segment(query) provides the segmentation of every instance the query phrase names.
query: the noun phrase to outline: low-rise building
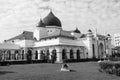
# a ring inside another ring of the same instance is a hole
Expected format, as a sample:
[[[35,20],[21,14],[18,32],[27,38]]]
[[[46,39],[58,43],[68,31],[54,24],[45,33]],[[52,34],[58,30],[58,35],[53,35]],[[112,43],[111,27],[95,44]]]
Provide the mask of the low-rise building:
[[[111,43],[111,39],[108,39],[108,36],[110,37],[110,35],[106,35],[95,34],[89,29],[86,34],[82,33],[81,32],[77,27],[74,31],[69,31],[63,30],[61,22],[53,13],[54,12],[50,12],[46,17],[41,20],[35,28],[34,32],[24,31],[23,33],[12,38],[4,41],[6,42],[4,43],[11,43],[17,45],[19,45],[21,48],[21,52],[20,54],[23,59],[26,60],[27,58],[35,60],[52,59],[54,59],[54,61],[60,63],[66,60],[71,59],[69,60],[78,59],[84,59],[103,58],[105,54],[111,55],[111,48],[110,50]],[[11,54],[7,56],[14,56]],[[8,54],[6,53],[5,53],[3,54]],[[9,58],[12,59],[11,57]]]

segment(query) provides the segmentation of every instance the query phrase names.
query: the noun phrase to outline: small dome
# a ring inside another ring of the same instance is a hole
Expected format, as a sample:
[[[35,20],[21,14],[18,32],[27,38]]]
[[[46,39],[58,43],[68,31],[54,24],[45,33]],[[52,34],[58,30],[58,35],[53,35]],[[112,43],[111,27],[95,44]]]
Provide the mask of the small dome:
[[[47,15],[49,16],[46,16],[43,20],[43,24],[44,22],[45,26],[57,26],[61,27],[61,23],[59,19],[52,13],[52,11]]]
[[[91,33],[92,31],[93,30],[89,29],[88,32]]]
[[[45,25],[41,19],[40,20],[40,21],[37,26],[38,27],[45,27]]]
[[[112,35],[108,34],[106,35],[110,37]]]
[[[79,31],[77,27],[73,32],[80,33],[81,33],[80,30]]]

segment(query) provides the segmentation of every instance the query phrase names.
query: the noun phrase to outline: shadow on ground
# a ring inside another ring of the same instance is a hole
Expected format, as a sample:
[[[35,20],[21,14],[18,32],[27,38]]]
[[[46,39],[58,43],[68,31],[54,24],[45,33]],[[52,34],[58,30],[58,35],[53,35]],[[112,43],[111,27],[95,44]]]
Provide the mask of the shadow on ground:
[[[76,70],[70,70],[70,72],[76,72]]]
[[[0,75],[4,75],[8,73],[14,73],[16,72],[8,71],[0,71]]]

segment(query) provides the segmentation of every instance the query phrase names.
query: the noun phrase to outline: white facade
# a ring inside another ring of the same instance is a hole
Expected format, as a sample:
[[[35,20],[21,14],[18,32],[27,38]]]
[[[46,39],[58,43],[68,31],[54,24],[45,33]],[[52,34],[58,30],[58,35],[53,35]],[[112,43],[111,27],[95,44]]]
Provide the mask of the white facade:
[[[120,33],[116,33],[118,34],[114,34],[114,46],[120,46]]]
[[[90,30],[85,34],[82,33],[77,29],[73,31],[67,31],[62,29],[61,23],[59,19],[51,12],[50,12],[48,16],[43,19],[43,21],[41,20],[37,27],[36,26],[34,32],[30,32],[26,31],[21,34],[20,35],[6,41],[6,42],[11,43],[13,43],[20,46],[23,49],[20,51],[24,51],[21,53],[24,53],[24,58],[27,58],[26,54],[29,53],[30,53],[31,57],[31,59],[36,60],[41,60],[46,59],[46,58],[51,60],[53,57],[54,55],[55,59],[55,62],[61,63],[62,62],[65,60],[72,60],[77,59],[75,60],[85,59],[102,58],[105,54],[106,56],[106,50],[110,51],[107,53],[111,54],[111,50],[109,47],[111,44],[111,40],[106,40],[107,37],[103,35],[98,35],[97,33],[95,37],[93,34],[95,34]]]

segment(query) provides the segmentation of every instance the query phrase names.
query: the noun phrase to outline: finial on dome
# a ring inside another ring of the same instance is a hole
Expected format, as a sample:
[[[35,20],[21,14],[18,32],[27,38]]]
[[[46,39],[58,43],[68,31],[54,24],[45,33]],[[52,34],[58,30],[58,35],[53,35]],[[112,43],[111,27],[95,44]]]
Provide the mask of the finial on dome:
[[[49,12],[52,13],[53,13],[53,11],[52,7],[48,8],[50,9]]]
[[[52,8],[50,6],[50,12],[52,12]]]
[[[50,10],[49,14],[53,14],[51,15],[55,16],[53,12],[53,9],[51,7]]]

